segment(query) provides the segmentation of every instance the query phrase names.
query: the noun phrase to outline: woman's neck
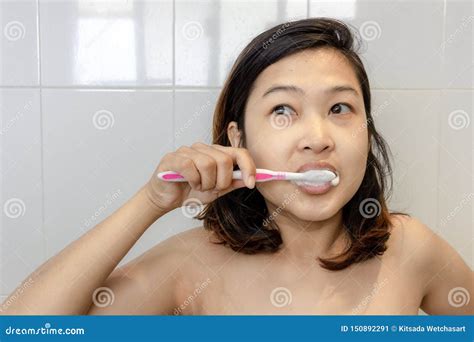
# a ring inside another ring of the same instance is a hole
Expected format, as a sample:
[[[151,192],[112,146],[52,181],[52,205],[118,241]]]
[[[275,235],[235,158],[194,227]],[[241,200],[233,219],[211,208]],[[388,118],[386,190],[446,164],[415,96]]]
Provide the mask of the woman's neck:
[[[337,214],[325,220],[319,221],[308,221],[302,220],[288,213],[283,211],[273,219],[277,224],[283,240],[283,244],[279,252],[299,262],[313,262],[318,257],[326,258],[337,255],[342,252],[346,245],[346,231],[343,224],[342,217],[342,209]]]

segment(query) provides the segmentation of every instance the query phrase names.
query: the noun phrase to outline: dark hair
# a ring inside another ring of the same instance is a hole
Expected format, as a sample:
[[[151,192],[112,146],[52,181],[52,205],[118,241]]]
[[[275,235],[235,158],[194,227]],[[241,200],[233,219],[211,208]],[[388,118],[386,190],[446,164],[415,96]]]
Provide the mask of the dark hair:
[[[251,41],[239,55],[230,72],[218,99],[214,114],[213,127],[213,144],[231,146],[227,133],[228,124],[232,121],[236,121],[242,134],[241,147],[245,147],[244,114],[247,101],[255,80],[262,71],[270,65],[285,57],[303,50],[325,47],[335,49],[343,54],[352,66],[362,90],[367,119],[368,132],[370,144],[365,175],[357,192],[343,208],[343,224],[350,238],[346,250],[336,257],[326,259],[318,258],[322,267],[331,270],[341,270],[353,264],[384,253],[387,248],[386,243],[390,235],[389,231],[391,220],[384,195],[387,188],[387,178],[391,181],[386,196],[390,198],[393,181],[389,155],[390,151],[384,140],[376,131],[371,114],[371,99],[369,82],[364,66],[356,51],[354,38],[349,26],[338,20],[327,18],[311,18],[278,25],[260,34]],[[202,221],[205,228],[214,232],[218,238],[218,243],[228,245],[234,250],[248,254],[277,251],[283,242],[275,220],[268,220],[269,212],[263,197],[257,189],[241,188],[228,193],[205,206],[204,210],[195,217]]]

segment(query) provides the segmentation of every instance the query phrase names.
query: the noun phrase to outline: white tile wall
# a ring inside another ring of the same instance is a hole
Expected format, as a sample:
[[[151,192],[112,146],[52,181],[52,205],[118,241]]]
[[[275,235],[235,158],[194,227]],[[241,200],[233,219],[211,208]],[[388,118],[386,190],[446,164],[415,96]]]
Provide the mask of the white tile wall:
[[[38,23],[37,19],[38,9],[36,0],[12,1],[6,1],[2,0],[0,3],[0,25],[2,34],[0,40],[0,85],[17,86],[37,86],[39,83],[38,32]]]
[[[161,85],[172,85],[173,1],[128,1],[120,0],[116,1],[40,1],[41,74],[43,86],[120,86],[137,87]]]
[[[24,277],[36,268],[44,259],[43,209],[41,135],[40,95],[38,89],[18,89],[0,88],[1,136],[0,151],[1,157],[1,201],[2,213],[1,217],[0,272],[0,284],[2,293],[7,293]]]
[[[47,257],[55,254],[67,243],[83,234],[89,228],[112,213],[114,208],[122,204],[129,198],[146,182],[161,158],[173,145],[172,124],[173,116],[165,114],[172,112],[172,92],[156,90],[100,90],[47,89],[43,91],[44,181],[44,222]],[[89,220],[101,206],[107,207],[96,220]]]
[[[440,91],[430,90],[417,90],[414,97],[414,93],[401,90],[374,90],[373,95],[373,109],[374,121],[390,147],[394,158],[393,168],[394,174],[394,193],[390,203],[393,210],[406,212],[417,217],[431,227],[435,227],[437,223],[437,191],[438,175],[436,171],[438,167],[438,148],[429,137],[438,136],[439,126],[439,121],[434,113],[440,105]],[[423,177],[416,177],[422,173]],[[424,195],[420,201],[420,194]]]
[[[212,127],[212,120],[214,108],[218,95],[218,90],[205,90],[201,91],[177,90],[175,93],[175,102],[174,113],[175,121],[174,128],[175,148],[184,145],[190,145],[196,141],[204,142],[209,144],[212,143],[212,131],[208,128]]]
[[[442,84],[441,66],[442,56],[439,51],[443,40],[443,32],[444,4],[443,0],[385,1],[378,1],[364,0],[360,1],[352,0],[337,2],[310,0],[310,16],[335,15],[341,14],[342,18],[357,29],[364,42],[361,51],[365,60],[372,87],[379,88],[395,88],[399,89],[414,88],[440,88]]]
[[[472,1],[464,1],[456,0],[456,1],[446,1],[446,7],[444,39],[442,46],[444,61],[442,65],[443,83],[443,87],[451,89],[461,88],[470,89],[474,88],[474,64],[473,53],[474,49],[473,24],[473,9],[474,5]]]
[[[175,53],[176,85],[211,86],[221,86],[236,56],[255,35],[277,24],[296,19],[302,19],[307,17],[307,0],[279,1],[274,0],[254,1],[225,1],[205,0],[203,1],[176,1],[175,35],[176,43]]]
[[[432,142],[439,150],[439,160],[438,205],[438,232],[457,249],[464,258],[473,266],[473,241],[474,237],[473,224],[473,186],[474,182],[473,165],[473,153],[474,149],[473,140],[472,118],[474,94],[472,90],[442,90],[441,96],[440,134],[432,137]]]
[[[198,141],[210,142],[210,128],[215,102],[232,61],[254,35],[277,23],[314,16],[333,16],[345,20],[356,28],[365,40],[362,53],[371,80],[375,121],[391,147],[394,157],[394,193],[390,203],[394,210],[408,211],[442,234],[473,267],[472,162],[472,101],[474,97],[472,43],[472,2],[451,0],[397,2],[375,1],[217,1],[98,1],[0,0],[0,144],[1,164],[0,295],[6,295],[37,266],[94,225],[94,220],[102,220],[126,201],[151,174],[165,152]],[[121,263],[126,262],[172,234],[200,224],[183,217],[178,209],[154,223]]]

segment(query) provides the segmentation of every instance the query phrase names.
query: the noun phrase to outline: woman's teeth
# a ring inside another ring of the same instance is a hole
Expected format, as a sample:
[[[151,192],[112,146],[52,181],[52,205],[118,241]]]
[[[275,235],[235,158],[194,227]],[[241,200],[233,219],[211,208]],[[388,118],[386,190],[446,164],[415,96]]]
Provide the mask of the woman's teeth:
[[[329,182],[317,182],[299,181],[293,181],[296,185],[301,186],[317,186],[326,184]],[[340,179],[338,174],[336,174],[336,178],[335,178],[332,180],[330,182],[332,186],[337,186],[339,183]]]
[[[301,185],[315,186],[324,184],[326,183],[315,182],[311,182],[299,181],[295,181],[296,184],[300,186]]]

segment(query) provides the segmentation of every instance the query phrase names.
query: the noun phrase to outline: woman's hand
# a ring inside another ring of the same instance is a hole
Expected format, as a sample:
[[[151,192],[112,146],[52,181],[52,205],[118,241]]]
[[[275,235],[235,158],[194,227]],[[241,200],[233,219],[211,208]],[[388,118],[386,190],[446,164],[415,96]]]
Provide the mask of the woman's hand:
[[[217,144],[209,145],[197,142],[190,147],[182,146],[175,151],[167,154],[162,158],[152,177],[146,185],[147,194],[151,202],[158,208],[167,212],[182,206],[187,199],[192,199],[204,205],[231,191],[246,186],[253,189],[255,182],[256,166],[247,149],[222,146]],[[174,171],[180,173],[188,182],[167,182],[158,178],[157,174],[164,171]],[[233,166],[237,164],[243,175],[243,180],[232,180]]]

